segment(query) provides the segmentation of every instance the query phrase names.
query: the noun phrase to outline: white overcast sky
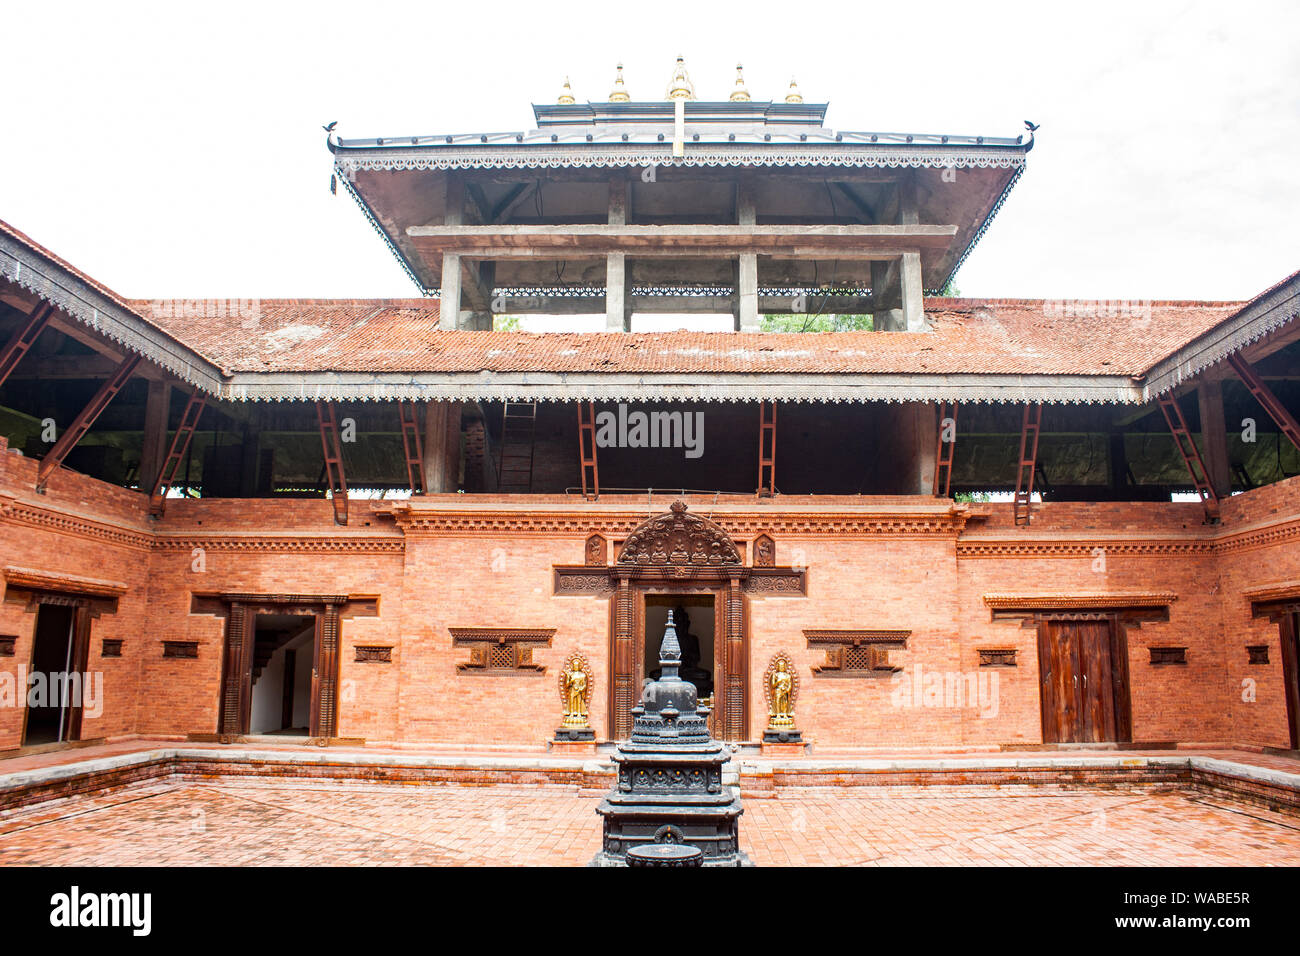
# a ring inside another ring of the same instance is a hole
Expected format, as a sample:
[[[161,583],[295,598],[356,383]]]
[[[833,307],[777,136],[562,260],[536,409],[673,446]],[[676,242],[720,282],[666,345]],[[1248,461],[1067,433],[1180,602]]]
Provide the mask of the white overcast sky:
[[[793,74],[808,101],[830,101],[827,124],[837,129],[1016,136],[1027,118],[1042,125],[1025,174],[956,281],[967,296],[1247,299],[1300,266],[1300,3],[1025,4],[872,2],[587,3],[570,0],[543,2],[92,4],[2,2],[5,54],[0,60],[0,216],[120,293],[133,297],[407,297],[417,293],[345,192],[332,197],[323,123],[336,119],[344,137],[517,130],[532,126],[530,101],[552,102],[567,74],[579,99],[604,100],[619,60],[634,100],[663,98],[675,55],[684,55],[699,98],[726,98],[739,60],[755,99],[780,97]]]

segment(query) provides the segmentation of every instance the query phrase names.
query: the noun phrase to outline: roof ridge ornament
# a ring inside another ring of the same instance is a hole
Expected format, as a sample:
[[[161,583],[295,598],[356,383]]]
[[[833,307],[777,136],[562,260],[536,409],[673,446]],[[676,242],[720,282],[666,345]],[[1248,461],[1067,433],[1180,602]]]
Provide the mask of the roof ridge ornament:
[[[737,62],[736,69],[736,77],[733,90],[730,95],[729,100],[735,102],[747,102],[751,101],[751,96],[745,85],[743,74],[743,65]]]
[[[570,83],[570,79],[566,75],[561,92],[557,100],[557,105],[573,105],[576,101]]]
[[[625,85],[623,75],[623,63],[618,63],[616,69],[616,78],[607,100],[612,103],[621,103],[630,101],[630,96]]]
[[[676,60],[676,66],[668,88],[668,99],[674,102],[674,135],[672,153],[673,157],[684,157],[684,137],[685,101],[695,99],[694,89],[684,65],[684,57],[678,56]]]
[[[795,78],[792,76],[785,99],[786,104],[800,104],[805,101],[797,85]]]

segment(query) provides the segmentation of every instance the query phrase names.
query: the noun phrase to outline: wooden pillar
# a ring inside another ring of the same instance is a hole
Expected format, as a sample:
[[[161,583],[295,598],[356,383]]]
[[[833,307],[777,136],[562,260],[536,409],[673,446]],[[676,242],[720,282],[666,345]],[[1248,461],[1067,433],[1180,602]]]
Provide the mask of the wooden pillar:
[[[337,690],[339,667],[339,607],[333,604],[326,604],[322,615],[318,620],[318,636],[313,675],[313,695],[310,734],[318,738],[337,737]]]
[[[443,491],[454,493],[459,489],[461,477],[462,402],[447,402],[445,415],[443,469]]]
[[[1228,497],[1231,493],[1231,466],[1228,452],[1227,431],[1223,401],[1221,380],[1201,380],[1197,387],[1203,456],[1208,478],[1218,497]]]
[[[723,709],[721,725],[724,739],[733,740],[744,740],[747,736],[746,690],[747,676],[747,658],[745,641],[744,601],[738,577],[731,577],[725,596],[726,622],[723,685],[721,689],[720,700]]]
[[[637,644],[635,637],[634,595],[628,577],[619,577],[613,600],[611,638],[611,671],[609,733],[610,739],[619,740],[630,738],[632,730],[631,709],[639,698],[635,652]]]
[[[939,433],[936,408],[933,404],[918,403],[912,406],[914,445],[912,473],[909,477],[913,494],[933,496],[935,492],[935,481]]]
[[[157,380],[150,380],[148,386],[141,457],[137,478],[140,489],[149,492],[154,488],[160,475],[167,446],[169,407],[171,387],[169,383]]]
[[[446,438],[448,427],[449,403],[442,401],[430,401],[425,404],[425,430],[423,444],[424,457],[422,467],[425,493],[442,493],[446,491],[445,478],[447,468],[446,459]]]

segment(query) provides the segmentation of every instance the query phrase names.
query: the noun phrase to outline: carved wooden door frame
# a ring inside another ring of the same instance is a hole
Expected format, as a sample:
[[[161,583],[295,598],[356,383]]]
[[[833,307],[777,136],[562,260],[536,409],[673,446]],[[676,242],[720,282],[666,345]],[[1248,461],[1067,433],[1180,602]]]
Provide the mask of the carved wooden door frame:
[[[378,599],[370,596],[338,595],[224,593],[213,595],[194,595],[193,612],[218,614],[226,618],[217,731],[223,739],[232,740],[248,733],[251,719],[252,674],[255,652],[256,615],[264,613],[291,614],[315,619],[309,736],[322,741],[338,736],[338,691],[341,656],[341,622],[344,617],[378,614]]]

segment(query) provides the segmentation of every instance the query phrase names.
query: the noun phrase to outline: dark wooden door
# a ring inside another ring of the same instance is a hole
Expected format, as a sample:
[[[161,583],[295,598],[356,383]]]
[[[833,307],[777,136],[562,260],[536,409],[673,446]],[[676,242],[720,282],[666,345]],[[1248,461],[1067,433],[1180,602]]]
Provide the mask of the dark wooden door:
[[[1038,632],[1043,742],[1048,743],[1087,743],[1129,740],[1127,666],[1122,629],[1114,618],[1090,619],[1047,619],[1040,622]]]
[[[1300,612],[1291,612],[1277,618],[1280,632],[1283,669],[1284,693],[1286,701],[1289,732],[1289,744],[1291,749],[1300,749]]]

